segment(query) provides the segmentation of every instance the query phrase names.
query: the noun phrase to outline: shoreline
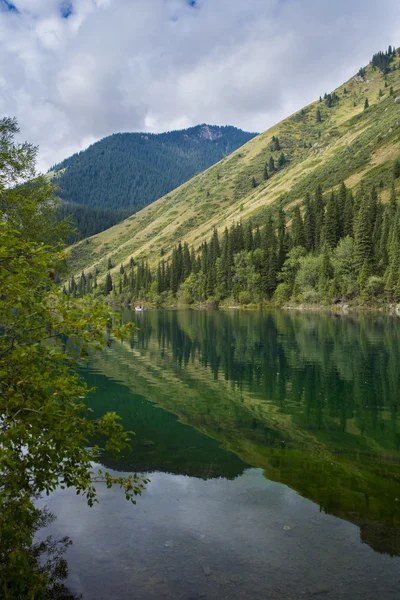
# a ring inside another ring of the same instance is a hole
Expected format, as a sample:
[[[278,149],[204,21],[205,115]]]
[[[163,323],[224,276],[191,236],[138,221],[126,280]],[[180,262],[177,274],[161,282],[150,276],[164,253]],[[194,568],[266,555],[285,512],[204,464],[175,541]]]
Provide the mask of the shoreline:
[[[288,311],[317,312],[326,312],[333,313],[348,314],[357,312],[362,313],[370,313],[377,312],[394,316],[400,316],[400,304],[372,305],[358,305],[345,303],[326,305],[300,304],[287,304],[280,306],[272,304],[253,304],[243,305],[206,303],[194,304],[182,304],[178,303],[157,305],[152,302],[139,302],[146,310],[217,310],[230,311],[234,310],[247,311],[278,309]],[[135,304],[122,304],[111,302],[112,307],[119,310],[125,309],[135,310]]]

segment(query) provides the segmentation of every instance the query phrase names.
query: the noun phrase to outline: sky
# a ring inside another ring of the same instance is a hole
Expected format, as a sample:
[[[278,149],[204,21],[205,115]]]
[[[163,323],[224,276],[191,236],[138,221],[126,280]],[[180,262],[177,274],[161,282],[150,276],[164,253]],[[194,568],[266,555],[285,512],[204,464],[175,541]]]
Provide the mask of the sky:
[[[199,124],[232,125],[251,131],[262,131],[347,80],[378,51],[390,45],[400,46],[400,2],[396,0],[54,0],[0,0],[0,116],[14,116],[18,119],[22,138],[40,146],[38,169],[45,171],[52,165],[103,137],[120,131],[139,131],[160,132]]]

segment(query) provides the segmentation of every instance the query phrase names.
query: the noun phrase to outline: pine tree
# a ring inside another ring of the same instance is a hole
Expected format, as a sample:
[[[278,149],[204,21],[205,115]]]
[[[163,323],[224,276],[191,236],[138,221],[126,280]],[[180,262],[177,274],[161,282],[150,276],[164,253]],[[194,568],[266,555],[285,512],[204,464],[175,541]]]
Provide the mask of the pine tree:
[[[106,277],[105,286],[105,295],[107,295],[112,291],[113,287],[112,278],[110,272],[108,272]]]
[[[261,233],[259,227],[257,226],[254,236],[254,242],[253,242],[255,250],[261,248]]]
[[[322,290],[326,290],[329,282],[333,275],[333,270],[332,265],[330,259],[330,253],[331,251],[329,245],[325,244],[323,249],[321,266],[319,278],[319,283]]]
[[[245,249],[248,253],[253,251],[253,238],[252,225],[250,221],[249,221],[245,229],[244,239],[245,245]]]
[[[192,269],[191,262],[191,258],[189,250],[189,247],[187,242],[185,242],[183,247],[182,264],[182,269],[181,282],[185,281],[187,277],[191,274]]]
[[[353,196],[351,190],[350,192],[346,192],[343,213],[343,236],[349,236],[353,237],[354,233],[354,201]]]
[[[275,164],[274,160],[272,156],[270,156],[268,168],[269,168],[269,173],[272,174],[275,170]]]
[[[364,110],[368,109],[369,107],[369,102],[367,97],[365,100],[364,106]]]
[[[325,246],[331,249],[335,248],[336,245],[339,238],[339,228],[337,218],[338,220],[338,213],[337,209],[336,198],[333,192],[326,206],[325,215],[324,230],[323,234]]]
[[[286,164],[286,159],[284,154],[283,151],[282,151],[278,159],[277,165],[279,170],[281,168]]]
[[[321,124],[322,120],[320,109],[317,109],[316,116],[316,122]]]
[[[267,162],[264,167],[263,177],[264,181],[267,181],[269,178],[268,170],[267,166]]]
[[[286,258],[286,255],[288,250],[287,246],[286,229],[286,218],[282,203],[280,203],[278,210],[278,261],[277,266],[279,271],[280,270]]]
[[[303,220],[301,215],[300,206],[296,205],[293,212],[293,217],[292,221],[291,234],[292,246],[294,247],[301,246],[305,247],[305,236],[304,225]]]
[[[321,186],[317,186],[314,197],[313,206],[315,217],[315,249],[320,250],[322,245],[322,241],[324,224],[324,204],[322,190]]]
[[[262,291],[265,297],[270,297],[273,293],[276,287],[278,267],[277,246],[277,240],[274,228],[273,220],[270,214],[262,231],[261,240],[262,261],[261,274],[261,285]]]
[[[372,204],[365,196],[360,207],[355,228],[354,245],[354,253],[355,265],[357,272],[361,275],[361,271],[363,271],[363,278],[361,283],[363,283],[367,274],[370,274],[373,260],[372,235],[374,226]]]
[[[315,216],[309,194],[307,194],[304,201],[304,226],[305,246],[307,251],[311,251],[315,249]]]
[[[394,179],[398,179],[400,176],[400,161],[399,159],[395,161],[394,166],[393,173]]]
[[[251,184],[252,188],[253,188],[257,187],[257,183],[254,176],[253,176],[251,180]]]

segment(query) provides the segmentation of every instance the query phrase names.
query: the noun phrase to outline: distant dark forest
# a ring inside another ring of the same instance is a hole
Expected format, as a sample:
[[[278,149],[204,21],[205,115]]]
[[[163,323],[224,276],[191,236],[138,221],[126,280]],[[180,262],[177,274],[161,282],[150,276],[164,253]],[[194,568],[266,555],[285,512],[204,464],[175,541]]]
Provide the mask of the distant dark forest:
[[[57,174],[55,180],[61,200],[96,208],[117,210],[128,209],[128,215],[144,207],[177,187],[195,175],[211,166],[241,146],[256,135],[230,126],[222,127],[200,125],[189,129],[160,134],[132,133],[115,134],[103,139],[81,152],[52,167]],[[100,213],[95,218],[102,230],[112,222],[111,216]],[[83,235],[90,235],[83,223],[76,223]],[[70,207],[63,207],[64,214],[70,212]]]

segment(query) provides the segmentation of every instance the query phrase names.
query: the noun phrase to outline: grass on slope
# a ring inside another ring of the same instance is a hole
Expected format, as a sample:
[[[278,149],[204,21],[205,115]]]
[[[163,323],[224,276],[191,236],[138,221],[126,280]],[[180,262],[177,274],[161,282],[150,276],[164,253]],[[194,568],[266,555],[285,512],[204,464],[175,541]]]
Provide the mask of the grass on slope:
[[[385,199],[392,181],[393,163],[400,155],[400,101],[395,102],[400,93],[400,60],[397,56],[393,63],[397,68],[385,76],[380,71],[367,66],[365,78],[355,77],[335,90],[339,100],[329,109],[324,100],[313,103],[253,139],[234,153],[159,200],[117,225],[72,247],[70,262],[74,273],[97,270],[101,279],[107,271],[109,258],[118,273],[120,263],[127,264],[132,256],[135,261],[145,257],[154,266],[163,252],[168,255],[176,243],[185,241],[197,247],[209,237],[214,226],[220,230],[234,221],[251,219],[260,220],[266,208],[280,199],[289,209],[320,183],[325,191],[338,186],[343,179],[349,187],[354,188],[362,181],[379,186]],[[270,152],[272,135],[278,136],[288,163],[265,182],[263,178],[264,165],[272,155],[276,163],[281,152]],[[321,112],[322,122],[317,122],[317,109]],[[366,97],[371,107],[364,111]]]

